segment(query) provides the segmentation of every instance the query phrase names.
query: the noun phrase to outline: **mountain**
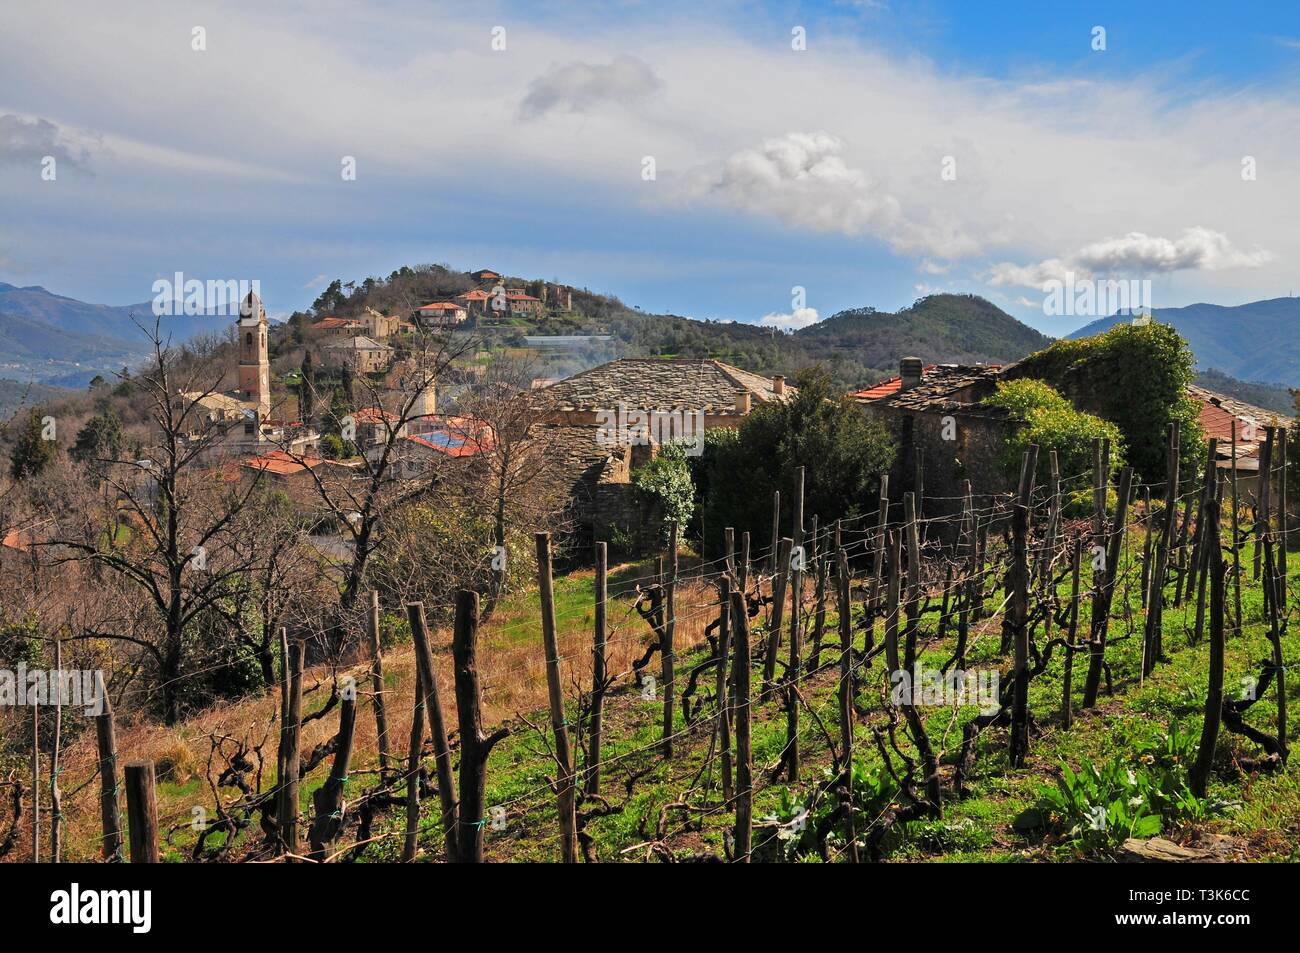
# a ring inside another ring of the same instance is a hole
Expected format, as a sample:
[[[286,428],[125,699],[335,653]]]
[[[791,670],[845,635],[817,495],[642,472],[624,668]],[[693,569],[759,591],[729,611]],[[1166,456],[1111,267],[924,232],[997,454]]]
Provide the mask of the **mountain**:
[[[41,286],[18,287],[0,281],[0,376],[77,387],[84,386],[93,376],[139,363],[151,351],[150,337],[139,325],[152,331],[154,318],[150,302],[124,306],[95,305],[50,292]],[[178,344],[205,332],[223,331],[232,319],[227,317],[202,315],[163,317],[162,331]]]
[[[799,330],[794,337],[811,350],[824,354],[847,350],[862,355],[864,362],[877,369],[894,371],[903,356],[916,356],[929,363],[1008,363],[1049,345],[1052,339],[1025,325],[985,299],[974,295],[934,294],[894,314],[863,308],[840,312],[823,321]]]
[[[1179,308],[1155,309],[1154,318],[1175,328],[1188,342],[1202,370],[1216,369],[1241,380],[1300,386],[1300,336],[1295,332],[1300,323],[1300,297],[1284,297],[1231,306],[1201,303]],[[1086,337],[1106,330],[1118,323],[1128,320],[1128,316],[1118,314],[1089,323],[1067,336],[1071,338]]]

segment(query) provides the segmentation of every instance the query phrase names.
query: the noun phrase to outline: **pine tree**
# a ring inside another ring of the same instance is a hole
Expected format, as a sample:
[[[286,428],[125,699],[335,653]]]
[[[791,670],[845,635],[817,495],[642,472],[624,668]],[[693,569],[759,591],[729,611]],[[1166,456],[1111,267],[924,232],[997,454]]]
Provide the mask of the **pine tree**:
[[[43,415],[39,409],[33,408],[30,412],[15,440],[11,453],[11,475],[16,481],[39,473],[45,469],[54,458],[56,453],[56,445],[54,439],[46,439],[46,424]]]

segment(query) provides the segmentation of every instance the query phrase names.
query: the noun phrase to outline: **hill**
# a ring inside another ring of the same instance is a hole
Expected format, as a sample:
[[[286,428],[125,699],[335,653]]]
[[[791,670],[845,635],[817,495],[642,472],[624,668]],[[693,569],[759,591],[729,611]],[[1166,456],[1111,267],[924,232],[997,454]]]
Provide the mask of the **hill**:
[[[866,307],[844,311],[792,334],[750,323],[693,319],[677,315],[648,313],[588,289],[550,283],[571,293],[572,309],[539,316],[520,315],[477,329],[491,347],[524,348],[526,335],[609,335],[608,341],[583,341],[564,352],[545,354],[540,372],[556,378],[617,357],[714,358],[762,375],[791,374],[803,367],[822,364],[842,390],[860,388],[896,372],[899,358],[914,355],[935,363],[1007,363],[1048,345],[1051,339],[1022,323],[983,298],[971,295],[938,294],[925,297],[895,314]],[[468,273],[455,271],[444,265],[423,265],[396,270],[385,279],[370,277],[361,282],[332,282],[310,311],[290,320],[308,320],[327,315],[356,316],[369,307],[382,311],[414,308],[423,302],[454,295],[476,284]],[[518,276],[504,276],[505,285],[541,295],[544,282]]]
[[[1294,331],[1300,321],[1300,297],[1283,297],[1230,306],[1199,303],[1180,308],[1155,309],[1154,318],[1174,327],[1188,342],[1202,370],[1213,368],[1243,380],[1300,386],[1300,339]],[[1067,336],[1071,338],[1086,337],[1106,330],[1129,317],[1117,314],[1090,323]]]
[[[17,287],[0,281],[0,350],[5,356],[0,369],[6,376],[57,385],[81,387],[95,376],[136,364],[150,352],[149,338],[139,325],[152,329],[153,318],[151,302],[120,306],[88,303],[53,293],[40,286]],[[222,331],[231,320],[226,317],[163,317],[162,331],[179,344],[200,334]]]
[[[823,321],[798,331],[795,336],[808,350],[828,356],[838,352],[852,352],[871,367],[893,372],[902,356],[917,356],[929,363],[1009,363],[1048,345],[1052,339],[1022,323],[981,297],[971,295],[937,294],[920,299],[910,307],[893,314],[862,308],[838,313]]]

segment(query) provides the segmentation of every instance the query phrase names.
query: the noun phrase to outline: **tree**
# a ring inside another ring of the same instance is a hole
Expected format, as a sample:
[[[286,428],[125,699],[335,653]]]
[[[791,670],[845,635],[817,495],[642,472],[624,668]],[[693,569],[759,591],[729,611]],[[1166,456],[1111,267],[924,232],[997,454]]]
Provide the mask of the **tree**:
[[[165,721],[174,725],[182,716],[182,679],[195,664],[193,628],[204,618],[221,614],[222,604],[244,586],[257,557],[233,545],[231,532],[259,485],[260,470],[238,485],[214,479],[211,464],[231,428],[243,426],[242,418],[214,420],[204,405],[224,379],[224,369],[190,358],[188,362],[163,342],[157,322],[152,333],[153,365],[132,380],[138,394],[148,408],[154,441],[144,449],[145,466],[126,459],[105,461],[107,486],[118,504],[113,508],[50,506],[49,515],[57,527],[47,544],[58,562],[85,562],[116,575],[135,593],[131,604],[109,629],[88,629],[80,638],[104,638],[138,645],[155,664]]]
[[[708,535],[704,543],[709,550],[719,549],[724,526],[747,529],[763,540],[771,530],[771,503],[773,490],[789,490],[797,467],[805,467],[805,514],[847,519],[874,510],[880,474],[889,471],[897,449],[883,424],[865,417],[853,401],[837,391],[828,375],[819,369],[808,369],[795,376],[796,391],[788,400],[764,402],[745,418],[732,437],[709,432],[702,461],[696,468],[705,496],[703,516]],[[783,507],[783,535],[790,535],[790,508]]]
[[[38,408],[32,408],[17,434],[11,452],[11,476],[16,480],[22,480],[42,472],[56,456],[57,446],[52,437],[52,418],[49,422]]]
[[[69,454],[78,462],[89,467],[97,475],[102,476],[106,464],[121,457],[126,443],[121,419],[113,408],[109,407],[89,419],[78,434]]]
[[[315,371],[310,350],[305,350],[300,370],[299,395],[299,418],[304,424],[309,425],[314,414],[315,379]]]
[[[685,445],[681,443],[668,443],[661,448],[655,457],[633,473],[633,482],[642,496],[658,507],[659,513],[665,524],[674,522],[681,526],[688,525],[696,509],[696,493],[688,465]]]
[[[306,455],[286,443],[279,449],[305,467],[315,494],[346,538],[351,554],[343,568],[336,616],[326,624],[333,634],[326,644],[338,648],[346,631],[361,631],[358,602],[367,580],[367,569],[371,556],[381,544],[387,519],[405,505],[427,494],[437,475],[407,481],[396,479],[401,442],[411,424],[421,415],[425,394],[456,359],[475,350],[476,342],[466,337],[423,335],[414,342],[399,389],[391,393],[365,377],[353,378],[361,399],[347,403],[357,409],[341,415],[337,400],[322,427],[331,433],[357,432],[359,455],[356,468],[326,468],[309,466]],[[373,439],[363,444],[355,417],[365,410],[373,420]]]

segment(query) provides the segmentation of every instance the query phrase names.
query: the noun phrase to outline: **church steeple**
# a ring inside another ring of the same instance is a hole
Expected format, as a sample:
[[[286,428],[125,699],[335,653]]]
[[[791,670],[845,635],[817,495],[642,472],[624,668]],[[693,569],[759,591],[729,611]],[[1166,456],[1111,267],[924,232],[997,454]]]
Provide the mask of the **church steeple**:
[[[239,343],[238,387],[242,400],[257,405],[259,424],[270,415],[269,361],[267,336],[268,332],[268,319],[259,297],[251,291],[240,305],[240,318],[237,324]]]

